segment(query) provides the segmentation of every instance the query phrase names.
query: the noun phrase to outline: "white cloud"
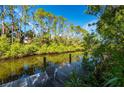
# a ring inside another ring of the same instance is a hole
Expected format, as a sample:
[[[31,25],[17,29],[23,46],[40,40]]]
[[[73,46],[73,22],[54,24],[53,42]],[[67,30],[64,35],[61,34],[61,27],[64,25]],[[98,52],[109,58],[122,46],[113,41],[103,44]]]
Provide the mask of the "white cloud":
[[[93,20],[89,22],[85,24],[84,24],[82,28],[83,28],[91,33],[91,32],[95,32],[96,30],[96,25],[90,26],[87,25],[90,24],[95,23],[99,20]]]

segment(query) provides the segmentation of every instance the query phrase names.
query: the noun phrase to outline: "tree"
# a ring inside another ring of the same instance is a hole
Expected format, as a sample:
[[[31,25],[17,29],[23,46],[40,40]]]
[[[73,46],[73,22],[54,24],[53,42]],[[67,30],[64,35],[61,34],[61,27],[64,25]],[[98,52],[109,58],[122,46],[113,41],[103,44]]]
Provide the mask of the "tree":
[[[3,4],[1,7],[0,5],[0,13],[1,15],[0,16],[2,24],[2,34],[6,33],[4,31],[4,20],[6,12],[5,7]]]
[[[35,18],[38,23],[40,24],[40,29],[41,27],[44,33],[46,29],[45,30],[45,25],[44,18],[46,18],[46,14],[47,14],[42,8],[38,8],[40,9],[36,10],[35,14]]]
[[[124,6],[117,6],[111,5],[113,6],[88,6],[88,10],[86,11],[87,13],[95,16],[99,18],[98,22],[95,23],[96,27],[97,25],[97,29],[96,31],[98,34],[100,38],[100,43],[98,47],[97,45],[97,48],[93,50],[93,55],[95,60],[95,58],[99,59],[96,61],[100,63],[96,65],[95,69],[94,74],[99,83],[100,84],[101,84],[102,86],[103,82],[108,82],[116,77],[120,79],[120,80],[116,82],[116,85],[121,85],[123,86],[124,79],[122,77],[123,68],[120,67],[124,65],[123,63],[124,59],[122,56],[124,55],[124,41],[123,43],[124,37],[124,18],[123,20],[124,14]],[[101,80],[103,81],[102,83],[100,82]],[[108,78],[111,78],[109,81]],[[114,83],[112,81],[112,83],[110,85]]]
[[[56,37],[57,33],[57,27],[58,17],[56,16],[54,16],[53,26],[51,27],[53,27],[53,31],[55,34]]]
[[[14,25],[14,20],[15,22],[14,17],[15,19],[14,14],[14,10],[15,6],[11,6],[13,5],[9,6],[10,12],[9,14],[11,18],[12,25],[11,28],[12,26],[11,33],[11,43],[15,42],[14,41],[14,35],[13,37],[15,28]]]
[[[64,23],[66,20],[63,16],[59,16],[58,19],[58,32],[59,34],[63,32],[64,28]]]
[[[28,13],[28,11],[30,7],[25,5],[23,7],[23,14],[24,26],[24,32],[26,32],[26,28],[28,23],[27,20],[29,18]]]

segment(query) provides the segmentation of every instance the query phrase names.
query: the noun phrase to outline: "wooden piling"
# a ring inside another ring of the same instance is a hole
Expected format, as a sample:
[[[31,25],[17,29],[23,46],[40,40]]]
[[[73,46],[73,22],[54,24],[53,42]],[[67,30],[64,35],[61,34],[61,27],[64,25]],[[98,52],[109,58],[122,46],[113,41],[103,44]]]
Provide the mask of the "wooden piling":
[[[46,57],[43,57],[43,62],[45,70],[47,65],[46,61]]]
[[[72,61],[71,58],[71,54],[69,54],[69,61],[70,65]]]

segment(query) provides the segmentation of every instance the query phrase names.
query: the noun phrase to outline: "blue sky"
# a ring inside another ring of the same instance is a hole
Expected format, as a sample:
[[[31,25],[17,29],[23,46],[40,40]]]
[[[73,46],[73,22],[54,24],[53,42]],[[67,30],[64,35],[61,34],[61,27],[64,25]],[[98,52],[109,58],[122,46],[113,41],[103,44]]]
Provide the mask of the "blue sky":
[[[83,5],[37,5],[32,8],[31,9],[32,12],[34,12],[39,8],[43,8],[45,11],[50,12],[55,15],[58,16],[62,16],[66,18],[68,22],[73,24],[75,25],[79,25],[83,28],[89,31],[92,31],[93,28],[93,30],[97,28],[95,27],[88,27],[88,24],[94,22],[96,22],[98,19],[94,16],[84,13],[87,9],[87,6]],[[19,11],[18,10],[15,12],[18,12],[18,14],[20,14]]]
[[[57,16],[62,16],[66,18],[67,18],[68,22],[73,23],[75,25],[79,25],[87,30],[92,30],[86,25],[92,22],[94,22],[98,19],[94,16],[90,15],[84,13],[84,12],[87,8],[87,6],[81,5],[39,5],[37,6],[36,6],[31,10],[34,11],[39,8],[42,8],[48,12],[50,12]]]

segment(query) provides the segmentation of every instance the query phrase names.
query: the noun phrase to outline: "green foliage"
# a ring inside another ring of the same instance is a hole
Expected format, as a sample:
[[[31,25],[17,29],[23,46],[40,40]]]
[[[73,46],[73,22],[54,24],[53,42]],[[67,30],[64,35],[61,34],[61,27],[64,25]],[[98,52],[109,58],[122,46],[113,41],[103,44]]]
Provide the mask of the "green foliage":
[[[1,54],[1,58],[6,58],[17,57],[21,57],[29,55],[37,54],[52,53],[59,53],[63,52],[72,51],[80,50],[83,48],[80,46],[75,46],[69,45],[71,46],[66,46],[62,43],[56,44],[58,43],[52,42],[48,45],[48,44],[39,45],[39,43],[35,41],[35,42],[30,43],[32,44],[22,44],[18,42],[19,41],[12,43],[14,44],[9,44],[6,37],[2,37],[4,38],[1,37],[1,41],[0,40],[1,45],[0,48]]]
[[[99,41],[97,46],[93,44],[92,47],[96,47],[91,49],[93,58],[95,63],[98,61],[99,61],[99,64],[97,63],[94,71],[93,72],[92,77],[96,77],[91,79],[94,80],[92,81],[96,80],[93,85],[97,82],[99,86],[124,86],[123,81],[124,83],[124,79],[122,77],[124,76],[123,71],[124,71],[123,66],[124,66],[123,61],[124,63],[124,56],[123,58],[124,53],[123,48],[124,43],[123,42],[123,30],[122,30],[124,26],[123,27],[123,22],[124,22],[122,18],[123,16],[123,11],[124,7],[122,6],[89,6],[88,13],[93,15],[98,16],[99,14],[100,19],[97,23],[97,31],[99,35],[101,38],[101,40]],[[89,48],[91,46],[87,44],[86,44]],[[85,42],[87,40],[86,38]],[[96,40],[91,41],[92,42]],[[90,44],[92,44],[91,42]]]
[[[8,14],[5,15],[5,12],[0,10],[3,23],[4,27],[3,25],[0,29],[0,33],[5,27],[5,33],[1,33],[0,40],[0,58],[22,57],[24,56],[36,54],[53,53],[60,53],[64,52],[80,50],[83,49],[83,61],[88,71],[88,75],[84,78],[82,77],[78,77],[76,73],[72,73],[70,80],[66,82],[65,86],[124,86],[124,78],[123,80],[124,74],[124,20],[124,6],[88,6],[86,13],[95,16],[99,18],[98,22],[90,24],[89,25],[89,26],[96,25],[97,29],[95,33],[91,33],[91,34],[86,31],[79,26],[75,26],[72,24],[66,24],[65,19],[64,17],[60,16],[56,16],[51,13],[47,12],[41,8],[37,10],[33,16],[29,15],[26,14],[30,14],[29,7],[27,6],[23,6],[21,7],[22,17],[17,18],[21,21],[16,20],[17,16],[15,13],[12,13],[16,7],[12,6],[6,7],[8,6],[1,6],[6,10],[8,7]],[[41,29],[37,31],[38,33],[37,35],[34,31],[34,26],[32,30],[26,32],[26,26],[29,25],[28,22],[30,17],[33,17],[31,21],[32,22],[34,23],[35,28],[39,28]],[[12,24],[7,24],[9,23],[4,22],[4,20],[6,16],[11,18]],[[31,39],[31,42],[25,44],[23,41],[25,37],[26,36]],[[81,38],[75,37],[71,37],[79,34],[83,37]],[[21,31],[23,24],[25,32]],[[92,57],[92,62],[88,60]],[[19,43],[19,40],[23,42]],[[13,28],[9,27],[13,26]],[[13,33],[15,33],[15,37],[14,35]],[[19,28],[19,33],[18,31]],[[67,35],[65,34],[68,33]]]
[[[22,57],[22,56],[34,54],[37,50],[38,52],[38,48],[35,44],[23,45],[17,42],[18,43],[12,43],[14,44],[10,45],[10,49],[8,52],[7,50],[4,57]]]
[[[80,38],[75,37],[71,37],[65,34],[68,29],[68,33],[71,34],[72,34],[75,36],[77,33],[78,35],[86,31],[79,26],[75,26],[71,27],[71,28],[75,29],[75,33],[71,31],[70,27],[70,23],[67,23],[65,18],[62,16],[57,16],[51,13],[46,11],[41,8],[39,8],[33,13],[29,10],[34,6],[12,6],[14,5],[8,6],[4,6],[3,4],[0,9],[1,15],[0,15],[2,23],[2,26],[0,27],[0,31],[2,35],[1,37],[0,35],[0,58],[22,57],[25,56],[34,54],[51,53],[58,53],[70,51],[74,51],[82,49],[81,42]],[[11,18],[8,20],[12,22],[5,22],[6,18]],[[26,27],[30,28],[28,32],[27,30]]]
[[[3,54],[7,51],[8,51],[10,47],[9,46],[8,38],[4,35],[3,34],[0,38],[0,50],[1,54]]]
[[[75,46],[77,47],[70,45],[72,46],[65,46],[64,44],[60,43],[59,44],[52,42],[54,43],[52,43],[49,45],[46,44],[42,45],[37,53],[59,53],[63,52],[72,51],[80,50],[83,48],[80,46]]]
[[[118,78],[116,77],[111,79],[106,83],[105,82],[104,86],[116,86],[117,84]]]
[[[27,54],[32,54],[36,52],[37,50],[38,52],[39,47],[34,44],[28,44],[30,45],[25,45],[24,48],[26,50]]]
[[[87,33],[87,34],[84,35],[83,40],[83,44],[82,44],[85,50],[83,54],[83,61],[85,61],[85,65],[87,65],[89,68],[89,73],[86,77],[82,78],[80,78],[82,83],[81,84],[81,86],[103,86],[107,87],[107,86],[111,87],[120,86],[124,86],[124,63],[124,44],[123,40],[124,34],[123,28],[124,30],[124,22],[123,18],[124,14],[124,7],[122,6],[88,6],[86,13],[93,15],[100,18],[96,24],[92,24],[89,26],[95,25],[97,26],[96,35]],[[91,56],[93,60],[91,61],[95,64],[86,64],[90,61],[89,60]],[[73,83],[74,82],[76,82],[79,77],[75,78],[77,79],[73,79]],[[72,81],[68,83],[70,84],[71,87]],[[94,67],[90,71],[90,67]],[[79,81],[77,85],[80,84],[80,82]],[[70,79],[72,80],[72,76]],[[73,84],[72,86],[74,86]]]
[[[10,45],[10,50],[5,53],[5,57],[6,56],[14,57],[20,54],[21,46],[21,44],[17,43],[13,43],[15,44]]]
[[[65,87],[81,87],[82,85],[82,79],[81,81],[80,76],[79,78],[76,72],[72,72],[72,74],[70,76],[70,80],[66,81],[65,83]]]

